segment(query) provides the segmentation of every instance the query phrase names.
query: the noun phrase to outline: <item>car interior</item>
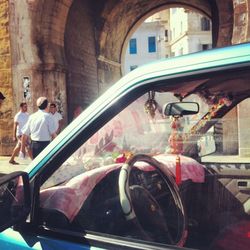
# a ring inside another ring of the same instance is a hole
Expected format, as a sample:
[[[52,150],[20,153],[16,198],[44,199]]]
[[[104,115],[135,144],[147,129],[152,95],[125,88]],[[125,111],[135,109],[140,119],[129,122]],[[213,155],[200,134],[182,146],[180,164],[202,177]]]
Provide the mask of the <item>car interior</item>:
[[[87,232],[125,238],[134,241],[147,241],[162,245],[163,244],[196,249],[249,249],[250,245],[250,134],[249,130],[250,118],[249,112],[250,106],[250,70],[242,67],[238,69],[223,71],[211,74],[207,73],[196,78],[180,79],[175,82],[161,81],[151,85],[151,89],[127,106],[85,142],[61,164],[55,168],[53,173],[40,187],[39,223],[45,227],[80,233]],[[193,110],[190,103],[196,105]]]

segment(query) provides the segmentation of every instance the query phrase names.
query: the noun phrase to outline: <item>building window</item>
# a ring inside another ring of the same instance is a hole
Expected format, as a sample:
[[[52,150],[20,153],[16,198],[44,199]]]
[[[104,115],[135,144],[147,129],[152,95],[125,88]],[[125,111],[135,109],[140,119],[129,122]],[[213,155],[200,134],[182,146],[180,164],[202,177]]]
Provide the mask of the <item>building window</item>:
[[[202,50],[207,50],[211,48],[211,45],[209,44],[202,44],[201,47],[202,45]]]
[[[165,36],[164,41],[167,42],[168,42],[169,38],[168,37],[168,30],[165,30]]]
[[[131,40],[130,38],[129,47],[129,53],[132,54],[137,54],[137,43],[136,38],[132,38]]]
[[[201,30],[204,31],[209,31],[210,29],[210,20],[208,18],[204,17],[202,17],[201,20]]]
[[[137,68],[139,66],[135,65],[131,65],[130,67],[130,71],[131,71]]]
[[[148,52],[151,53],[156,52],[156,40],[155,36],[151,36],[153,37],[148,37]]]

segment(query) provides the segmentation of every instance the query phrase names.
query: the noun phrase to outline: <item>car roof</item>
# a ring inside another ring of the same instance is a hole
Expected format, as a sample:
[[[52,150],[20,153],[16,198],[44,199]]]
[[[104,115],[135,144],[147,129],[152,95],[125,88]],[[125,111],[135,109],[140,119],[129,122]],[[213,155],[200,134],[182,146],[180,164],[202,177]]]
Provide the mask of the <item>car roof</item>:
[[[124,95],[130,91],[141,86],[145,86],[155,81],[164,80],[180,76],[187,76],[206,71],[218,71],[225,68],[243,67],[245,65],[250,66],[250,43],[244,43],[246,44],[234,45],[229,47],[219,48],[172,58],[169,59],[159,60],[137,68],[122,78],[116,83],[109,88],[106,92],[95,101],[85,110],[59,134],[39,156],[34,159],[26,169],[31,179],[41,167],[48,162],[53,155],[64,145],[68,143],[71,139],[94,120],[102,111],[102,110],[112,106],[120,96]]]

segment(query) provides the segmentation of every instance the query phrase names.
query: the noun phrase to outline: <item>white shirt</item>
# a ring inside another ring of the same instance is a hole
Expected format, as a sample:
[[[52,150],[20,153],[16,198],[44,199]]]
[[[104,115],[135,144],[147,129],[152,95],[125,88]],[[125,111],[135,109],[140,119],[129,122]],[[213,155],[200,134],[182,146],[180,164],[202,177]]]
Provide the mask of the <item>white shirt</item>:
[[[59,112],[55,112],[53,115],[51,112],[51,114],[54,119],[56,126],[56,131],[58,129],[59,125],[59,121],[63,119],[61,114]]]
[[[56,126],[53,118],[51,114],[43,110],[38,110],[38,111],[31,115],[30,115],[28,120],[24,127],[23,126],[22,133],[24,134],[31,137],[31,140],[36,141],[51,141],[52,137],[52,136],[56,131]]]
[[[18,123],[17,126],[16,135],[17,137],[22,135],[22,131],[21,131],[24,126],[28,120],[29,116],[30,115],[26,112],[22,112],[20,111],[15,115],[14,120],[14,122]]]

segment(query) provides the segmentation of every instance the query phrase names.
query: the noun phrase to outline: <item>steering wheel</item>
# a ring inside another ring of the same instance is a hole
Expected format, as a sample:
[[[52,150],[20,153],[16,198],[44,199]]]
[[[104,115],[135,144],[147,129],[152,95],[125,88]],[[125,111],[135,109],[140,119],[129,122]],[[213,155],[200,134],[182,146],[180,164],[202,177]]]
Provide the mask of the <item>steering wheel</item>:
[[[148,155],[139,154],[134,156],[126,163],[122,167],[120,171],[118,184],[119,186],[119,194],[121,207],[127,221],[128,221],[135,225],[139,234],[140,239],[154,241],[161,243],[165,243],[179,246],[183,246],[185,242],[187,234],[187,227],[186,216],[181,198],[176,184],[169,170],[162,164]],[[171,206],[173,206],[177,216],[174,227],[169,225],[170,222],[167,219],[167,213],[172,211],[165,211],[161,206],[157,200],[147,189],[140,185],[130,185],[131,170],[137,162],[144,162],[155,168],[155,169],[166,185],[161,185],[166,189],[166,193],[170,194],[171,198]],[[164,173],[161,171],[164,167]]]

